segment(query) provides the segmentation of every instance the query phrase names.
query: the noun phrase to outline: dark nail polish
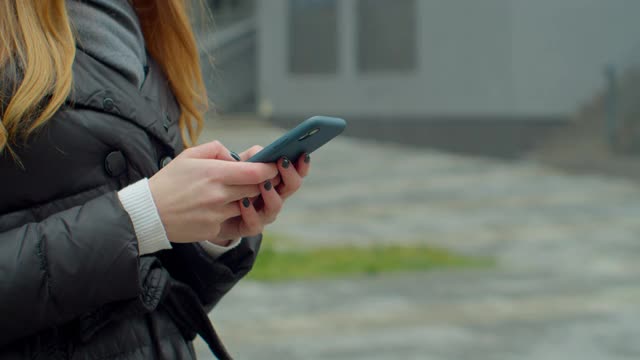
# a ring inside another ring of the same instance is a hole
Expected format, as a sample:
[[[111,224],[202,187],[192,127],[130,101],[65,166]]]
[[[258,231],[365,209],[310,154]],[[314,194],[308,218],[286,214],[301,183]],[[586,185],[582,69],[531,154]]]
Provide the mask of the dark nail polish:
[[[308,164],[309,162],[310,164],[310,156],[309,154],[305,154],[304,161],[304,162]]]
[[[290,163],[289,159],[285,157],[284,157],[282,161],[282,167],[286,169],[289,167]]]
[[[264,187],[266,191],[268,191],[272,189],[272,184],[270,180],[268,180],[264,183]]]
[[[241,159],[239,155],[235,152],[234,151],[230,151],[230,153],[231,157],[232,157],[237,161],[241,161]]]
[[[251,204],[250,200],[248,198],[244,198],[242,201],[242,203],[245,208],[249,208]]]

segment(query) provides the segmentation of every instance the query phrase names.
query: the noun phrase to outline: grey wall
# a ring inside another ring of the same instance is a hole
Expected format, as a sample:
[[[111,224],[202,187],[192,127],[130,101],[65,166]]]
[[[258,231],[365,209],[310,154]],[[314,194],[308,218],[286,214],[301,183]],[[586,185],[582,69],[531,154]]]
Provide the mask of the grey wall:
[[[522,113],[570,112],[600,91],[604,85],[604,67],[610,63],[625,63],[632,49],[640,43],[640,0],[517,0],[513,9],[513,36],[514,90],[517,95],[515,109]]]
[[[258,1],[259,37],[259,86],[258,97],[263,112],[283,116],[315,113],[338,114],[344,116],[371,116],[388,118],[445,116],[456,117],[501,117],[566,116],[593,97],[602,86],[602,68],[606,63],[623,61],[625,56],[640,40],[640,0],[417,0],[418,68],[413,72],[361,74],[356,67],[356,0],[338,0],[339,61],[336,75],[292,75],[287,67],[288,25],[287,0]]]

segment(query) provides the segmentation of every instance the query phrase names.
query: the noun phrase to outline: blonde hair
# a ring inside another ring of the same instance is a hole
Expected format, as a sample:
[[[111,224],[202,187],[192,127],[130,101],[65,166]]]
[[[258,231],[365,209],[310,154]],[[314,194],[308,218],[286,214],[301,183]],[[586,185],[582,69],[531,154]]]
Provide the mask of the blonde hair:
[[[72,89],[72,66],[75,55],[75,39],[69,21],[64,0],[0,0],[0,79],[12,85],[8,88],[0,87],[0,105],[4,104],[4,108],[0,108],[0,152],[7,148],[13,155],[12,146],[48,121],[64,103]],[[179,121],[183,140],[187,146],[195,144],[203,126],[203,114],[208,106],[206,91],[202,77],[198,50],[188,15],[187,0],[132,0],[133,5],[138,15],[148,51],[162,68],[169,81],[170,86],[180,106],[181,114]]]

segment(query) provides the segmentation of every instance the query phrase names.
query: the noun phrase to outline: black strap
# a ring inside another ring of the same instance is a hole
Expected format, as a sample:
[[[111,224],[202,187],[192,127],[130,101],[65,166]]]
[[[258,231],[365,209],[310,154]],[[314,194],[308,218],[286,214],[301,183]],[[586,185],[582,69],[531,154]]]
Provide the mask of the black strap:
[[[231,356],[226,349],[203,309],[203,307],[193,290],[183,284],[177,283],[172,285],[172,288],[167,297],[162,304],[177,325],[185,332],[196,333],[201,336],[217,359],[224,360],[232,360]]]

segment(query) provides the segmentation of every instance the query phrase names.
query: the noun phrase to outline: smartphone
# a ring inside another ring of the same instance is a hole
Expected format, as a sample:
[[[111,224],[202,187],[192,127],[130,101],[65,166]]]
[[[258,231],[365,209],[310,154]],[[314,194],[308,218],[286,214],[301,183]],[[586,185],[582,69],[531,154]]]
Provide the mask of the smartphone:
[[[276,162],[283,157],[287,157],[290,161],[294,162],[303,154],[309,154],[325,144],[338,135],[346,128],[346,121],[340,118],[321,116],[314,116],[304,121],[246,161],[252,162],[271,163]]]

